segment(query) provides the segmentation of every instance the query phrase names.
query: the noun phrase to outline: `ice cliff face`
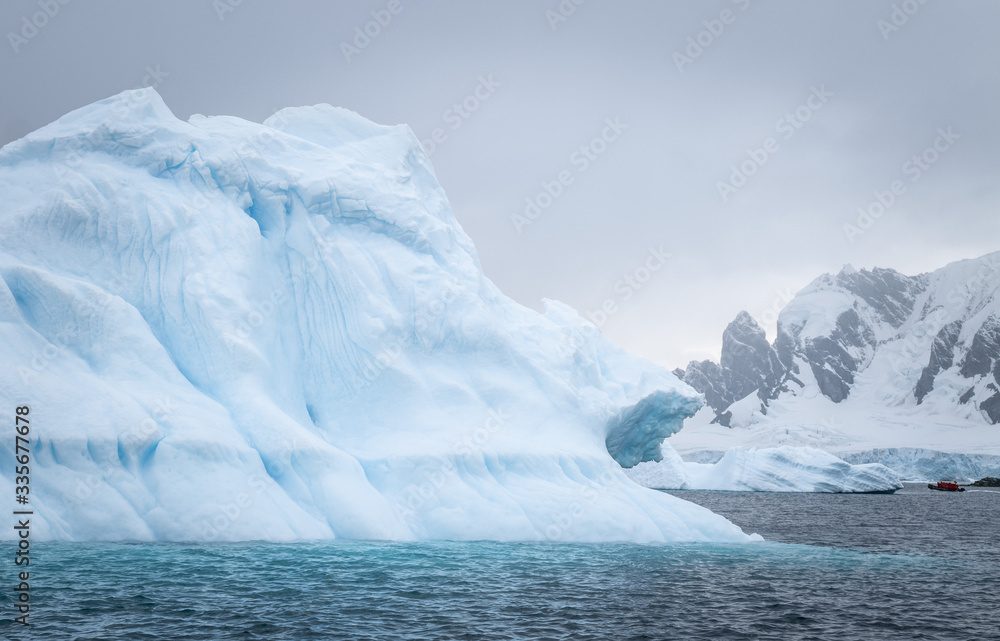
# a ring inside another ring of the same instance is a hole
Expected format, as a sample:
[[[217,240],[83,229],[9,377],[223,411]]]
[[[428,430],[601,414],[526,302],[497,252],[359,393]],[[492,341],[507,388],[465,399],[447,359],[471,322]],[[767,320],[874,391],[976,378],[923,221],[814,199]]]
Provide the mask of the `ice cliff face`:
[[[797,295],[780,314],[775,344],[768,344],[760,327],[745,311],[724,332],[721,364],[694,362],[675,374],[704,394],[719,423],[729,426],[732,415],[730,407],[753,392],[760,400],[760,412],[765,415],[772,400],[812,387],[832,402],[841,403],[851,396],[863,371],[870,374],[861,386],[879,385],[885,405],[927,403],[929,413],[947,413],[966,405],[991,424],[1000,422],[1000,261],[1000,252],[977,260],[957,262],[933,273],[909,277],[889,269],[857,270],[846,268],[837,275],[823,275]]]
[[[33,534],[52,539],[226,540],[351,537],[400,539],[745,540],[738,528],[704,509],[632,484],[609,453],[628,463],[657,457],[659,442],[702,404],[699,396],[670,373],[616,349],[571,309],[551,301],[542,316],[505,298],[483,274],[472,243],[455,220],[428,160],[407,126],[381,127],[345,110],[324,106],[282,110],[263,125],[228,117],[176,119],[151,89],[125,93],[80,109],[0,150],[0,407],[31,406]],[[0,466],[13,470],[13,438],[0,441]],[[13,495],[13,477],[0,475],[0,494]]]

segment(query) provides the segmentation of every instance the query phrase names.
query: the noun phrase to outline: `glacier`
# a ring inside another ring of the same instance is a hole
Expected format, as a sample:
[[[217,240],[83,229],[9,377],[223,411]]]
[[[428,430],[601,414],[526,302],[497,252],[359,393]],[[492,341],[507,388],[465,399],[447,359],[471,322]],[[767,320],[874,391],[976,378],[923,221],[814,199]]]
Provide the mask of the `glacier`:
[[[899,477],[893,470],[879,463],[852,464],[816,448],[784,446],[773,448],[752,448],[734,447],[725,452],[718,460],[711,462],[685,461],[669,444],[664,443],[661,461],[644,461],[625,471],[638,484],[657,489],[771,492],[866,493],[879,492],[891,493],[903,487]]]
[[[404,540],[747,541],[756,538],[703,507],[634,484],[620,467],[658,458],[658,445],[702,406],[702,397],[668,371],[620,350],[569,307],[549,300],[542,315],[507,299],[484,275],[474,247],[453,215],[428,158],[408,126],[379,126],[350,111],[325,105],[284,109],[261,124],[224,116],[177,119],[153,89],[127,91],[77,110],[0,150],[0,407],[30,406],[32,536],[46,540],[228,541],[348,538]],[[0,495],[13,496],[14,437],[0,440]]]
[[[880,463],[896,471],[904,480],[926,482],[949,479],[962,483],[967,483],[987,477],[1000,475],[1000,456],[987,454],[966,454],[907,447],[896,447],[892,448],[879,448],[853,452],[846,452],[839,455],[845,461],[855,464]]]

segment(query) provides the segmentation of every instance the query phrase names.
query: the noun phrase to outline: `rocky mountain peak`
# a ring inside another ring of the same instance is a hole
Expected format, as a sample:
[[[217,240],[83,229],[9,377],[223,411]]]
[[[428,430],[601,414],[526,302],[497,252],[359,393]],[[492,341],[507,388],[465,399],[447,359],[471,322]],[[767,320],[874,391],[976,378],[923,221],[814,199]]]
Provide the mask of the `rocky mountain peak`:
[[[902,274],[894,270],[876,267],[871,270],[856,270],[848,266],[834,277],[835,284],[866,302],[884,321],[896,329],[912,314],[917,297],[927,285],[928,281],[926,275],[911,277]]]
[[[734,403],[756,392],[762,401],[774,397],[784,378],[785,368],[774,349],[767,340],[765,332],[751,315],[742,310],[724,331],[720,365],[710,361],[691,362],[686,369],[677,371],[684,381],[705,395],[707,404],[717,412],[717,421],[728,426],[728,417],[724,410]]]
[[[728,426],[729,406],[756,391],[765,414],[771,401],[787,392],[797,394],[811,377],[821,394],[837,404],[849,399],[859,375],[883,354],[890,363],[892,381],[868,381],[881,389],[875,393],[895,404],[915,403],[922,406],[938,384],[930,412],[947,411],[972,403],[990,423],[1000,423],[1000,302],[997,284],[1000,275],[995,254],[970,261],[957,262],[931,273],[911,277],[887,268],[855,269],[848,265],[835,275],[823,274],[796,295],[779,317],[777,339],[770,345],[762,328],[748,313],[742,310],[723,332],[723,346],[719,364],[708,361],[692,363],[684,370],[678,370],[684,381],[706,396],[707,403],[716,411],[717,421]],[[901,372],[919,371],[919,378],[899,388]]]

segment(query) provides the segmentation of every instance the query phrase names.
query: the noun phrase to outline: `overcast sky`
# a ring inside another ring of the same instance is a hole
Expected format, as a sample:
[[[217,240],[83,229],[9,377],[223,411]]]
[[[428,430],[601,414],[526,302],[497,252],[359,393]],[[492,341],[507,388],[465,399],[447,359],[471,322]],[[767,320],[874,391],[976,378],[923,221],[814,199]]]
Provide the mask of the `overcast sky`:
[[[476,243],[485,272],[508,296],[539,310],[542,297],[564,301],[587,315],[611,301],[601,329],[626,349],[671,367],[718,355],[723,328],[743,308],[762,321],[773,339],[775,314],[789,295],[823,272],[882,265],[913,274],[1000,249],[1000,1],[790,0],[615,1],[607,0],[387,0],[342,2],[241,0],[146,2],[5,0],[0,6],[0,142],[6,143],[83,105],[144,83],[154,84],[176,116],[228,114],[260,122],[280,107],[324,103],[345,106],[381,124],[407,123],[422,140],[434,141],[431,157],[459,221]],[[526,198],[536,202],[533,220],[525,216]],[[878,215],[859,221],[859,206]]]

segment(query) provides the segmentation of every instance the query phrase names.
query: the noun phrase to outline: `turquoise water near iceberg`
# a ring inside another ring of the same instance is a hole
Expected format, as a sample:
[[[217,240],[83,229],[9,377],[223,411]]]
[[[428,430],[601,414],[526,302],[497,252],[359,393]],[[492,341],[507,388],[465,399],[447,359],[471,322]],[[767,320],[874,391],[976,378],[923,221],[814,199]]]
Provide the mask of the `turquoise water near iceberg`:
[[[0,636],[5,639],[567,639],[984,639],[1000,630],[1000,599],[996,589],[1000,568],[996,537],[1000,493],[971,493],[955,499],[910,487],[894,496],[783,495],[686,492],[679,495],[711,506],[751,531],[754,519],[768,537],[776,527],[811,545],[769,542],[749,545],[605,545],[430,542],[413,544],[339,541],[290,544],[216,544],[36,543],[32,548],[32,624],[29,631],[13,622],[12,590],[2,590]],[[12,561],[0,569],[4,582],[13,588]],[[14,546],[4,543],[1,558],[12,559]],[[882,524],[862,520],[877,513]],[[867,528],[879,536],[858,537]]]

